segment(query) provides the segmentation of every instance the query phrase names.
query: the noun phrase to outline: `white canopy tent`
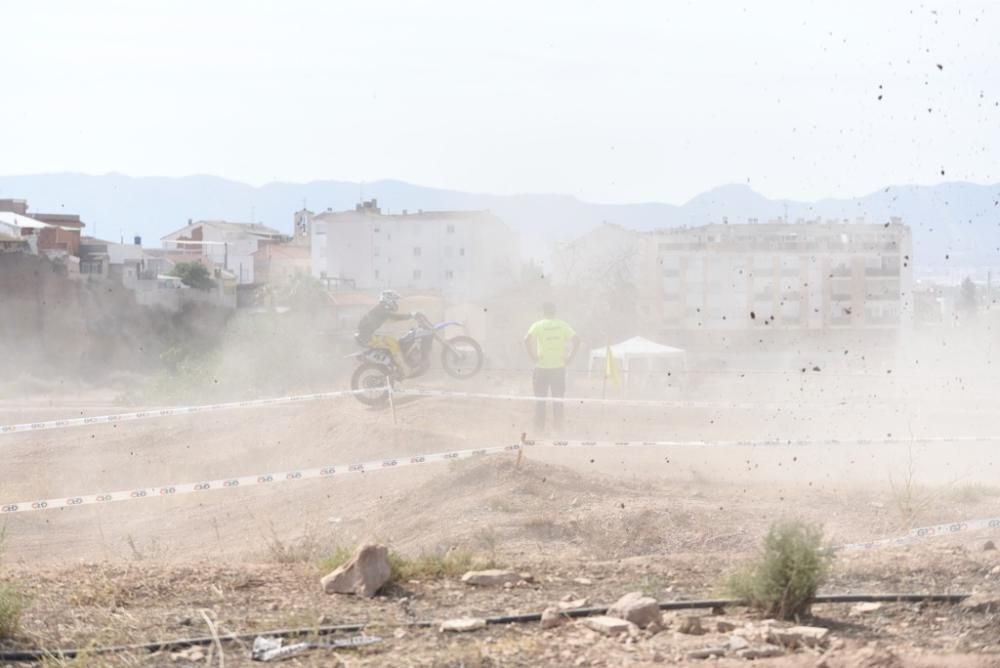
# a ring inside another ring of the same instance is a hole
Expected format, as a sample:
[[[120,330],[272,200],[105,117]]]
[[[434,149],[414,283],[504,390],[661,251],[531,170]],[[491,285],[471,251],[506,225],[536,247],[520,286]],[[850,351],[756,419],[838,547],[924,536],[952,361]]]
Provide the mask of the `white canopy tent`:
[[[647,377],[657,372],[680,371],[686,367],[686,352],[682,349],[657,343],[642,337],[637,336],[611,346],[611,354],[618,370],[626,384],[636,376]],[[606,365],[607,347],[592,349],[590,353],[589,368],[591,372],[597,371],[604,372]]]

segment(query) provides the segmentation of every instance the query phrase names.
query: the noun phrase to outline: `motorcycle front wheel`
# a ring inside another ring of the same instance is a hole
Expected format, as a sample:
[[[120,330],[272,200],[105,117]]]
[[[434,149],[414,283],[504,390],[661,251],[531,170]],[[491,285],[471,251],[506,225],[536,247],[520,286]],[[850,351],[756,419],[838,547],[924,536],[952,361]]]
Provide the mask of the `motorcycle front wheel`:
[[[354,396],[357,400],[366,405],[376,407],[384,406],[388,402],[390,378],[387,370],[384,366],[370,362],[365,362],[356,368],[351,379],[351,389],[355,392]]]
[[[455,378],[466,379],[475,375],[481,370],[484,359],[481,347],[475,340],[467,336],[458,336],[448,340],[442,351],[442,366],[447,373]]]

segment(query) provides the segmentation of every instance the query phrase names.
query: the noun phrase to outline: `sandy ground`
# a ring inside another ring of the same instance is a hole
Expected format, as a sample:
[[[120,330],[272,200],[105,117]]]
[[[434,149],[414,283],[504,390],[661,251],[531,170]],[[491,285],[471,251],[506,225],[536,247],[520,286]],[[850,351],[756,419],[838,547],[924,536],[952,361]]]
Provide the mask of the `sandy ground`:
[[[346,399],[0,436],[0,503],[74,495],[519,442],[521,435],[587,439],[698,440],[832,438],[846,441],[834,445],[564,448],[528,445],[519,465],[511,455],[270,486],[3,516],[3,579],[24,582],[36,595],[22,642],[44,646],[113,641],[142,642],[186,633],[169,619],[198,619],[195,608],[208,608],[231,631],[270,629],[296,615],[340,622],[361,619],[401,620],[401,599],[412,618],[438,619],[463,613],[498,614],[536,609],[573,592],[607,604],[626,591],[641,589],[662,598],[715,596],[724,573],[749,555],[774,518],[792,515],[823,524],[832,544],[898,535],[913,526],[1000,515],[1000,492],[995,443],[851,444],[850,439],[915,436],[994,436],[997,409],[989,400],[932,402],[916,397],[887,409],[884,396],[822,407],[826,392],[809,391],[805,407],[771,405],[757,408],[661,408],[570,405],[563,433],[536,435],[529,430],[531,404],[465,399],[409,399],[398,402],[396,418]],[[385,653],[404,649],[414,665],[574,665],[624,665],[684,658],[690,639],[650,637],[629,644],[591,637],[575,624],[544,635],[531,626],[454,639],[419,630],[363,652],[341,653],[348,665],[404,665]],[[316,592],[316,561],[326,553],[371,537],[409,555],[460,547],[536,573],[536,585],[497,596],[466,592],[456,583],[421,583],[374,604],[330,599]],[[988,531],[842,557],[828,591],[965,591],[990,585],[997,552],[979,552]],[[846,658],[872,640],[886,641],[917,665],[942,665],[919,658],[926,652],[960,653],[972,662],[948,665],[1000,665],[982,661],[982,652],[996,652],[997,622],[944,610],[931,614],[914,606],[889,606],[884,622],[852,625],[845,610],[819,612],[839,620]],[[0,424],[123,411],[101,395],[51,403],[25,400],[0,404]],[[482,379],[470,390],[526,391],[522,381]],[[91,600],[80,590],[103,580],[123,601]],[[602,583],[586,593],[570,591],[575,576]],[[814,665],[794,655],[775,665]],[[764,391],[742,399],[777,402]],[[172,660],[162,657],[132,657],[138,663]]]

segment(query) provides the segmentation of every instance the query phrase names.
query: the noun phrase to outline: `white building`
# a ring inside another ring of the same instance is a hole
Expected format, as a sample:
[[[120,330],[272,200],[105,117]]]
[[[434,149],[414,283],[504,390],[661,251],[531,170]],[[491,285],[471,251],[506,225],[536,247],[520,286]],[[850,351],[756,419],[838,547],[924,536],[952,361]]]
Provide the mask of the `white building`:
[[[165,236],[161,240],[164,248],[189,254],[195,259],[203,258],[209,261],[210,265],[220,268],[235,276],[238,284],[243,285],[255,283],[254,266],[254,255],[262,244],[286,241],[287,237],[278,231],[258,223],[237,223],[219,220],[203,220],[190,223],[183,228]]]
[[[856,328],[895,328],[912,324],[913,308],[912,242],[910,229],[896,218],[884,224],[830,222],[772,223],[739,225],[719,224],[655,233],[647,237],[655,255],[660,323],[665,329],[684,328],[741,329],[751,327],[769,327],[807,329]]]
[[[328,282],[335,282],[361,290],[385,288],[437,292],[456,299],[472,299],[495,293],[517,280],[520,263],[519,244],[516,235],[496,216],[486,211],[454,211],[383,214],[374,199],[358,205],[354,211],[313,214],[307,210],[298,212],[295,219],[296,235],[308,228],[311,241],[311,262],[313,275]]]
[[[665,336],[678,331],[744,330],[760,328],[825,330],[842,328],[889,329],[912,325],[914,306],[911,231],[897,217],[884,224],[809,221],[703,225],[697,227],[638,232],[614,226],[600,227],[577,241],[558,248],[555,255],[556,282],[583,286],[589,281],[606,282],[609,277],[635,277],[636,307],[651,332]]]

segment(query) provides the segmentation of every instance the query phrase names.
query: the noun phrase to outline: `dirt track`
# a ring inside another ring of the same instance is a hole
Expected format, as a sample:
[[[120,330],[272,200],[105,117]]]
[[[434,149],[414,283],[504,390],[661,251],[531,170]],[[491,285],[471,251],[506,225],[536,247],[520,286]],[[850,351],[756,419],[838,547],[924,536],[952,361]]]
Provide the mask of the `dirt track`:
[[[659,591],[658,596],[715,594],[724,570],[750,553],[775,517],[793,515],[824,524],[832,544],[898,535],[910,526],[1000,515],[993,443],[886,445],[844,443],[834,445],[566,448],[528,446],[518,467],[512,455],[244,489],[5,516],[4,560],[20,572],[54,572],[76,562],[204,564],[206,559],[234,564],[268,564],[280,554],[298,554],[309,564],[335,547],[373,536],[408,554],[459,547],[543,571],[572,559],[581,572],[609,559],[658,557],[684,564],[674,589]],[[1,502],[143,487],[518,442],[530,421],[530,403],[416,398],[398,402],[396,424],[389,411],[373,411],[346,399],[2,436]],[[919,436],[984,436],[994,422],[990,408],[946,403],[898,415],[876,406],[816,408],[674,408],[569,406],[565,438],[683,440],[833,438],[878,438],[904,428]],[[882,567],[888,551],[850,557],[851,572],[836,583],[836,590],[960,590],[982,585],[979,563],[964,580],[947,581],[938,566],[903,577]],[[26,402],[0,406],[0,424],[122,411],[121,407],[84,398],[57,406]],[[987,533],[929,540],[904,551],[915,567],[952,545],[974,552]],[[601,596],[614,597],[638,578],[626,568]],[[525,601],[493,602],[490,613],[524,609]],[[691,566],[703,558],[714,562],[711,573],[696,575]],[[887,571],[880,577],[865,577],[859,563]],[[494,382],[475,389],[524,390]],[[313,573],[289,586],[308,588]],[[428,604],[443,605],[441,597],[428,594]],[[898,642],[927,645],[893,633]],[[136,630],[131,641],[150,639]]]
[[[250,559],[260,555],[270,535],[289,541],[309,529],[348,542],[373,531],[394,542],[432,548],[462,539],[462,524],[502,525],[511,511],[527,513],[560,508],[568,516],[611,522],[640,512],[684,513],[690,528],[729,527],[752,543],[760,526],[778,514],[799,514],[824,523],[832,539],[843,542],[893,535],[911,524],[926,524],[1000,514],[993,443],[843,444],[830,445],[576,448],[528,447],[527,462],[546,465],[534,493],[521,489],[532,484],[534,467],[525,467],[521,474],[467,480],[440,465],[167,499],[154,499],[7,517],[7,559],[126,558],[134,545],[180,559],[221,553]],[[530,423],[531,404],[474,399],[409,398],[399,401],[396,425],[388,411],[374,411],[347,399],[3,436],[5,472],[0,484],[0,500],[7,502],[143,487],[518,442]],[[728,440],[877,437],[891,434],[893,418],[880,408],[837,406],[827,410],[671,408],[569,405],[565,439]],[[983,435],[993,417],[988,411],[956,412],[949,407],[906,416],[907,430],[917,435]],[[121,412],[121,407],[77,401],[73,406],[0,405],[0,423]],[[504,466],[511,458],[501,455],[476,469]],[[489,511],[488,498],[504,498],[504,511]],[[412,516],[414,507],[426,508],[425,515]],[[455,463],[450,468],[464,471],[470,464]]]

